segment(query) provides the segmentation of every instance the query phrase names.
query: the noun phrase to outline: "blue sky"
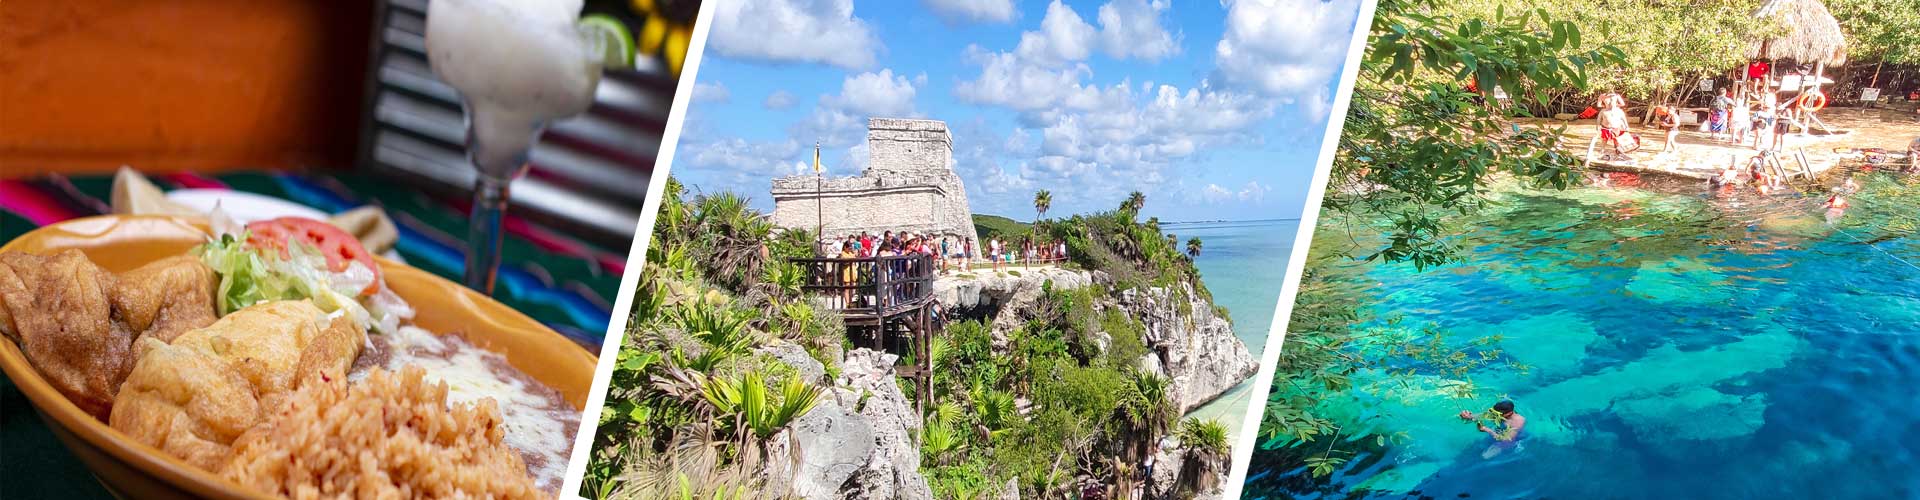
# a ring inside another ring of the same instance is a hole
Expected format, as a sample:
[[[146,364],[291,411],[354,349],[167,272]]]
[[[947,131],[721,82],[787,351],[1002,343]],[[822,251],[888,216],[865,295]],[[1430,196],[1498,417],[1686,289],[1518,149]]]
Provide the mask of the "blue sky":
[[[701,192],[728,190],[750,197],[758,208],[770,209],[769,185],[774,177],[806,172],[817,141],[830,176],[857,176],[866,164],[865,125],[868,116],[929,118],[946,121],[954,138],[954,161],[974,211],[1031,220],[1033,192],[1045,188],[1053,193],[1051,216],[1111,209],[1134,189],[1147,194],[1146,215],[1168,220],[1291,218],[1299,216],[1361,0],[1087,1],[985,0],[868,1],[834,0],[733,0],[719,2],[671,174]]]

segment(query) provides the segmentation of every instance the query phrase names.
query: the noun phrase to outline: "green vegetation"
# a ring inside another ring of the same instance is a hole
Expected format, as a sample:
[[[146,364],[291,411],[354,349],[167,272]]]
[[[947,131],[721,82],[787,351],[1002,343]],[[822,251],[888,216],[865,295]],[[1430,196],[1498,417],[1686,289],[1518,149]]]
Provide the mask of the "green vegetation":
[[[1827,0],[1826,5],[1840,23],[1848,38],[1850,64],[1872,63],[1878,72],[1880,63],[1905,64],[1920,64],[1920,17],[1912,14],[1920,11],[1920,0]]]
[[[1212,297],[1199,278],[1199,274],[1190,257],[1172,235],[1162,235],[1151,219],[1148,223],[1136,222],[1137,209],[1130,200],[1113,211],[1091,214],[1075,215],[1069,218],[1044,221],[1035,228],[1045,233],[1049,241],[1064,241],[1067,245],[1070,262],[1086,269],[1106,272],[1114,281],[1117,289],[1156,287],[1164,287],[1176,293],[1180,292],[1179,283],[1190,283],[1200,296],[1211,302]],[[1145,200],[1137,191],[1132,199]]]
[[[1045,214],[1051,207],[1052,198],[1049,190],[1040,190],[1035,193],[1034,204],[1036,211],[1036,220],[1045,220]]]
[[[923,463],[938,498],[980,498],[1017,477],[1023,498],[1073,497],[1080,478],[1091,478],[1125,492],[1139,485],[1140,466],[1154,442],[1171,432],[1178,416],[1167,392],[1168,380],[1136,369],[1137,360],[1153,352],[1146,342],[1144,324],[1119,309],[1097,305],[1117,290],[1162,287],[1178,295],[1186,282],[1205,297],[1207,292],[1185,250],[1150,223],[1135,222],[1146,198],[1136,191],[1114,211],[1079,215],[1016,227],[1023,233],[1029,230],[1066,243],[1072,263],[1113,277],[1112,289],[1055,290],[1049,285],[1026,324],[1004,334],[1009,352],[995,352],[990,327],[974,320],[950,326],[934,351],[936,400],[943,403],[928,415],[923,438]],[[1188,473],[1181,476],[1193,483],[1178,485],[1189,493],[1212,488],[1213,473],[1223,472],[1228,455],[1223,426],[1195,421],[1195,425],[1215,431],[1206,451],[1189,454]],[[975,216],[982,238],[1009,237],[1015,223],[999,217]],[[1029,401],[1027,408],[1010,413],[1015,401]]]
[[[1486,184],[1503,173],[1538,185],[1564,188],[1579,180],[1578,159],[1559,150],[1559,133],[1512,128],[1508,116],[1526,110],[1501,106],[1491,98],[1491,90],[1499,86],[1518,96],[1531,96],[1537,105],[1548,105],[1548,89],[1587,89],[1590,68],[1618,65],[1625,56],[1615,47],[1582,48],[1581,26],[1549,17],[1542,11],[1510,12],[1494,8],[1493,18],[1447,15],[1427,1],[1382,1],[1372,25],[1372,34],[1332,169],[1323,209],[1329,212],[1367,215],[1348,219],[1388,234],[1384,245],[1365,257],[1430,266],[1449,261],[1453,252],[1444,241],[1447,231],[1440,221],[1445,214],[1469,212],[1485,205]],[[1483,93],[1462,90],[1470,78]]]
[[[1006,333],[1011,353],[995,352],[991,327],[973,320],[949,327],[944,347],[935,349],[935,400],[942,402],[927,416],[923,439],[923,466],[938,498],[981,498],[1017,479],[1023,498],[1072,498],[1089,478],[1127,492],[1141,480],[1135,476],[1154,443],[1167,434],[1178,415],[1167,391],[1169,380],[1134,368],[1135,361],[1147,353],[1138,321],[1115,312],[1094,313],[1091,305],[1103,292],[1093,289],[1062,291],[1048,288],[1036,320]],[[1212,487],[1212,474],[1224,470],[1227,457],[1223,434],[1204,451],[1191,454],[1189,492]],[[1093,337],[1102,331],[1112,338],[1103,350]]]
[[[1031,225],[1000,216],[979,214],[974,214],[972,218],[978,237],[983,241],[997,237],[1007,240],[1016,241],[1027,236],[1031,231]]]
[[[1618,92],[1638,103],[1684,101],[1696,91],[1695,83],[1701,78],[1718,77],[1745,66],[1753,41],[1781,34],[1788,28],[1770,20],[1756,19],[1751,15],[1764,0],[1592,1],[1553,0],[1524,2],[1524,7],[1496,0],[1470,0],[1437,4],[1423,9],[1444,18],[1463,20],[1483,17],[1489,25],[1522,26],[1536,31],[1540,42],[1566,42],[1541,46],[1550,51],[1581,48],[1583,44],[1609,48],[1586,58],[1584,81],[1570,85],[1562,81],[1543,80],[1536,75],[1525,75],[1525,80],[1500,80],[1515,96],[1542,97],[1555,105],[1522,101],[1536,115],[1568,109],[1582,109],[1591,103],[1589,89]],[[1525,47],[1532,40],[1495,29],[1487,44]],[[1531,16],[1527,23],[1513,24],[1519,19],[1501,14]],[[1529,59],[1518,59],[1522,69]],[[1560,55],[1581,55],[1576,52],[1564,52]],[[1562,22],[1567,29],[1553,27]],[[1482,89],[1492,89],[1484,81]]]
[[[762,486],[758,475],[769,456],[770,441],[818,402],[823,389],[797,375],[793,369],[758,349],[779,341],[800,345],[832,371],[845,333],[835,314],[820,314],[799,292],[800,270],[784,259],[811,255],[811,235],[799,230],[775,235],[770,224],[746,207],[746,200],[727,193],[683,201],[684,188],[670,179],[623,343],[616,359],[605,408],[599,419],[594,453],[581,494],[591,498],[614,496],[646,498],[756,498]]]
[[[801,271],[786,259],[811,255],[811,233],[774,228],[737,195],[721,193],[688,199],[682,185],[669,179],[623,343],[618,355],[582,494],[587,497],[688,498],[784,497],[785,492],[767,491],[763,476],[792,423],[812,409],[827,389],[768,354],[768,349],[787,342],[804,348],[833,374],[846,338],[837,315],[815,306],[800,293]],[[1077,263],[1115,277],[1115,286],[1061,290],[1047,283],[1024,325],[996,334],[988,324],[970,320],[951,325],[931,345],[933,406],[925,409],[918,440],[924,473],[938,498],[989,498],[1012,480],[1027,498],[1072,498],[1093,484],[1128,492],[1141,481],[1139,467],[1161,438],[1176,431],[1179,416],[1166,379],[1136,368],[1139,359],[1154,354],[1141,321],[1112,304],[1114,290],[1163,286],[1178,294],[1184,281],[1205,294],[1187,253],[1173,240],[1134,220],[1145,197],[1136,196],[1116,211],[1041,222],[1036,228],[998,217],[976,216],[976,222],[1005,228],[1006,232],[981,231],[984,238],[1018,231],[1066,242]],[[1229,459],[1223,426],[1191,420],[1177,427],[1187,454],[1181,491],[1208,490]]]

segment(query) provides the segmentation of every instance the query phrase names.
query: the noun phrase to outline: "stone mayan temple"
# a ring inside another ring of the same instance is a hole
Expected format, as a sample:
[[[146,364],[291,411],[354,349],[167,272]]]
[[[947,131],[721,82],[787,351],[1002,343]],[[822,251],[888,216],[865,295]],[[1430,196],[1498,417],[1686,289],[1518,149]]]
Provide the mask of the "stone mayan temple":
[[[952,140],[944,121],[870,117],[868,128],[869,165],[860,177],[821,178],[808,174],[784,177],[773,180],[771,192],[775,205],[772,221],[782,227],[813,229],[823,214],[822,233],[830,240],[865,231],[878,235],[885,231],[920,233],[952,238],[955,246],[968,239],[978,243],[963,183],[953,169]]]

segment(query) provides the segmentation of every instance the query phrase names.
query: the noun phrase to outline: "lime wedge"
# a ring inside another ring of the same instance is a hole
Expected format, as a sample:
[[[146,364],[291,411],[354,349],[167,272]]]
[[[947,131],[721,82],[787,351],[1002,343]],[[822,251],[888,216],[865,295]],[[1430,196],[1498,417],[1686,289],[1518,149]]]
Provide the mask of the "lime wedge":
[[[604,68],[626,68],[632,65],[635,45],[634,38],[623,22],[611,16],[603,14],[592,14],[582,17],[577,23],[578,29],[588,42],[590,49],[600,52]]]

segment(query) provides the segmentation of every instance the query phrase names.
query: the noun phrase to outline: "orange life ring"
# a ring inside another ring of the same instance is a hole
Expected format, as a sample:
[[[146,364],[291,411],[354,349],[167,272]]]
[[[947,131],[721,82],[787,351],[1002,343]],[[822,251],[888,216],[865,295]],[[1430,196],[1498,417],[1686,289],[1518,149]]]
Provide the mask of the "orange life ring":
[[[1816,90],[1803,94],[1796,99],[1798,107],[1811,111],[1818,111],[1824,108],[1828,102],[1827,97],[1822,93]]]

